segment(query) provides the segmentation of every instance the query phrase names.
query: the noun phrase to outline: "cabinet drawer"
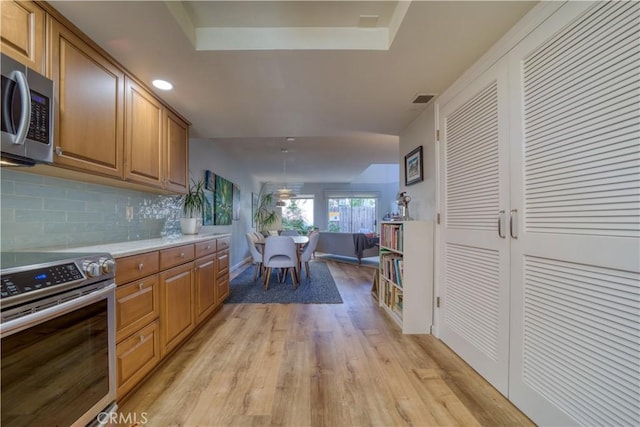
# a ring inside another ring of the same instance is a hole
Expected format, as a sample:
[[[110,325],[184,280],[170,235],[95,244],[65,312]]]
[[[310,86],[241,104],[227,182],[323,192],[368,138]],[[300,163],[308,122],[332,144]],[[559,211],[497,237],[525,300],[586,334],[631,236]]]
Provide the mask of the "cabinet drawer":
[[[194,259],[194,244],[190,244],[166,249],[160,251],[160,268],[163,270],[185,263]]]
[[[158,251],[150,252],[117,259],[116,262],[117,267],[116,272],[116,280],[117,284],[125,284],[132,281],[159,272],[159,258]]]
[[[158,276],[159,275],[155,274],[118,287],[116,291],[116,340],[120,341],[132,333],[159,317],[159,299]]]
[[[217,306],[223,303],[225,299],[229,296],[230,290],[228,275],[223,277],[219,277],[216,282],[216,306]]]
[[[209,255],[216,252],[216,241],[214,239],[201,242],[195,244],[195,257],[198,258]]]
[[[219,252],[217,256],[217,276],[220,277],[224,275],[228,275],[229,269],[229,252],[230,251],[226,250],[225,251]]]
[[[217,241],[217,251],[225,250],[229,248],[230,244],[230,238],[228,237],[224,237],[222,238],[218,238]]]
[[[156,320],[116,346],[116,350],[117,366],[116,370],[117,398],[120,399],[140,381],[156,366],[160,359],[159,322],[160,321]]]

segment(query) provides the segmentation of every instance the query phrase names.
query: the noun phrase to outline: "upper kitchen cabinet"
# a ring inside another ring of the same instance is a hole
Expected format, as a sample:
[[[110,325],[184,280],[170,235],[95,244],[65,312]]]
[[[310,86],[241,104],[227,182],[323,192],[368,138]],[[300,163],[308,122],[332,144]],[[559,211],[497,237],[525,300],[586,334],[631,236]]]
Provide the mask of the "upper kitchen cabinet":
[[[188,161],[188,125],[179,117],[164,106],[153,94],[128,77],[126,81],[125,156],[125,178],[129,181],[148,185],[175,192],[185,192],[187,187]]]
[[[125,135],[125,179],[158,187],[163,187],[162,171],[164,146],[163,123],[163,108],[161,104],[154,96],[131,79],[126,78],[126,106]]]
[[[2,0],[0,4],[1,21],[0,26],[0,48],[3,53],[22,63],[28,67],[44,75],[48,75],[45,65],[46,27],[46,14],[34,1],[6,1]]]
[[[123,71],[83,39],[53,19],[49,19],[51,31],[51,73],[56,86],[55,97],[58,105],[55,111],[55,141],[56,149],[54,159],[55,164],[87,172],[121,178],[123,177],[124,102],[124,91],[125,77]]]
[[[170,111],[167,111],[166,120],[166,135],[167,139],[166,164],[166,189],[178,192],[186,192],[188,184],[188,124],[176,115]]]

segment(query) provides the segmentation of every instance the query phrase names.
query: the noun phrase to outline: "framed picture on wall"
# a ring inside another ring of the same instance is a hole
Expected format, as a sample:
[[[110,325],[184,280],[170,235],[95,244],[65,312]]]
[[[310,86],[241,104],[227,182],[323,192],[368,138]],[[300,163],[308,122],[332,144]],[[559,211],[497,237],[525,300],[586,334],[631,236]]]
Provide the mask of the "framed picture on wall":
[[[255,214],[257,211],[258,206],[259,198],[258,194],[252,192],[251,207],[251,219],[252,227],[254,228],[256,227]]]
[[[233,214],[233,184],[226,179],[218,175],[214,175],[214,225],[231,225]]]
[[[233,208],[232,206],[233,212],[233,220],[239,220],[240,218],[240,202],[241,198],[240,193],[240,188],[235,184],[232,185],[233,199]]]
[[[423,181],[423,157],[422,146],[420,146],[415,149],[405,156],[405,185],[410,185],[418,182]]]

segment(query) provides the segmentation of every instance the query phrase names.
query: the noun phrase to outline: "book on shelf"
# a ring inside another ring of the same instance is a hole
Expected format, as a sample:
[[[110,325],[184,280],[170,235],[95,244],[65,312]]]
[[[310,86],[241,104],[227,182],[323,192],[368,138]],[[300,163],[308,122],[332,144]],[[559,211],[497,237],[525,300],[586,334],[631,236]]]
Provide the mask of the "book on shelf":
[[[382,224],[381,233],[381,245],[388,248],[401,252],[403,247],[403,239],[402,224]]]
[[[402,255],[392,252],[387,251],[380,254],[380,267],[382,276],[386,279],[391,281],[400,287],[402,287],[403,277],[403,265],[404,261]]]

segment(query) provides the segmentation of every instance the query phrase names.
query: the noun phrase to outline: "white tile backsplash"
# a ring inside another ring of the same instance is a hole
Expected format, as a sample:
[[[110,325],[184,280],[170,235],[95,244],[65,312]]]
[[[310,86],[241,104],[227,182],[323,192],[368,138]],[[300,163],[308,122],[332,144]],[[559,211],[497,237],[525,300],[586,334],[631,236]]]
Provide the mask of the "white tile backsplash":
[[[2,167],[0,174],[0,205],[1,211],[0,244],[3,251],[85,246],[107,243],[180,236],[179,220],[181,213],[179,196],[166,196],[44,176]]]

